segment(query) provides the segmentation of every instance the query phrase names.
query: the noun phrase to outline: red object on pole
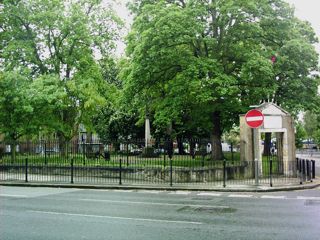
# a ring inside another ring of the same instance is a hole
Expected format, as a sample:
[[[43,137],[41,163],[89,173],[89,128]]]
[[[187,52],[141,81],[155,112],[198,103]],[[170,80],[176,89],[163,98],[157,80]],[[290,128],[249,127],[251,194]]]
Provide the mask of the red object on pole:
[[[263,123],[264,121],[264,117],[263,113],[259,110],[255,109],[248,111],[245,116],[245,119],[248,126],[252,128],[256,128],[260,127]]]

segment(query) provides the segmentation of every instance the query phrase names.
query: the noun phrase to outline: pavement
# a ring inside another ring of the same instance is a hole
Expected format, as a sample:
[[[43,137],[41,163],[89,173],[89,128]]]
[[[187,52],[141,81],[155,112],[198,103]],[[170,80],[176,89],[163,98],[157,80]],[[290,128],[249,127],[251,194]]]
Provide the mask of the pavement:
[[[207,240],[227,240],[231,239],[244,240],[273,240],[277,239],[286,240],[298,239],[319,240],[320,206],[320,189],[267,193],[229,193],[198,191],[123,190],[59,188],[52,188],[16,187],[0,186],[0,232],[1,240],[14,240],[18,239],[31,240],[50,240],[63,239],[76,240],[83,239],[142,240],[146,239],[161,240],[192,240],[196,239]]]
[[[12,181],[14,182],[6,181],[0,182],[0,185],[5,186],[14,186],[37,187],[48,187],[67,188],[90,189],[111,189],[134,190],[160,190],[165,191],[178,190],[199,191],[197,190],[206,191],[233,192],[265,192],[288,191],[308,189],[312,189],[316,188],[320,186],[320,178],[316,177],[312,182],[303,182],[303,184],[300,184],[297,178],[295,182],[289,183],[282,183],[275,184],[271,188],[271,186],[267,184],[253,185],[246,185],[233,183],[232,185],[227,185],[226,187],[214,185],[210,187],[210,184],[177,184],[172,186],[159,184],[154,185],[146,184],[134,184],[126,183],[125,185],[113,184],[96,185],[90,184],[81,184],[59,183],[33,182],[20,182]]]

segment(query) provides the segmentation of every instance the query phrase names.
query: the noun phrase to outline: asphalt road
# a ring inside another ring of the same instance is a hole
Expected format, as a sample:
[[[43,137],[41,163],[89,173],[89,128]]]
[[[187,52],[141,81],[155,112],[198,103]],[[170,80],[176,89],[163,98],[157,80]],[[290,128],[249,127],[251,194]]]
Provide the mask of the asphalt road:
[[[72,239],[89,239],[136,240],[152,239],[171,240],[233,239],[242,240],[297,239],[320,240],[320,189],[289,192],[265,193],[221,193],[217,192],[157,191],[91,190],[47,188],[13,187],[0,187],[0,240],[15,239],[31,240]]]

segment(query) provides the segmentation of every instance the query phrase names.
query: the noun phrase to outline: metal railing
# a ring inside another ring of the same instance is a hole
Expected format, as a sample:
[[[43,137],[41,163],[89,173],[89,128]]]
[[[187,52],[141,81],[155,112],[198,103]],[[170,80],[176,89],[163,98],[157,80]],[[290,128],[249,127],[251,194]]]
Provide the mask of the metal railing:
[[[0,181],[60,183],[107,185],[113,184],[118,185],[170,185],[219,186],[256,185],[256,175],[259,185],[268,185],[272,186],[290,183],[300,183],[313,180],[314,175],[314,162],[306,160],[297,159],[293,161],[286,162],[270,159],[263,159],[259,162],[249,161],[240,161],[240,158],[233,155],[227,159],[216,161],[211,159],[211,155],[207,148],[207,141],[184,140],[182,149],[180,145],[180,155],[175,142],[158,141],[147,147],[144,146],[144,141],[133,141],[113,142],[109,144],[104,144],[97,142],[84,142],[74,141],[62,144],[57,141],[21,142],[16,144],[16,153],[14,154],[11,147],[3,143],[0,144]]]

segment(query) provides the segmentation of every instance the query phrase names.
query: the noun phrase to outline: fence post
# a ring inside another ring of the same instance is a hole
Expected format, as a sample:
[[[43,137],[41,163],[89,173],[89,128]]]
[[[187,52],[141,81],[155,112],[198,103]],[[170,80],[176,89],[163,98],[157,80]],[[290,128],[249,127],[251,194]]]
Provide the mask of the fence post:
[[[126,153],[127,152],[126,156],[127,154],[126,159],[127,168],[129,165],[129,143],[127,141],[126,151],[127,149]]]
[[[28,158],[26,158],[25,161],[25,182],[28,182]]]
[[[172,188],[173,184],[173,169],[172,156],[169,155],[170,161],[170,185]]]
[[[122,185],[122,160],[120,157],[119,166],[119,185]]]
[[[258,159],[255,158],[254,163],[255,167],[254,165],[255,169],[255,185],[258,186],[259,184],[259,172]]]
[[[47,152],[46,141],[44,141],[44,151],[45,161],[45,165],[47,165]]]
[[[312,168],[312,179],[315,179],[315,160],[311,160]]]
[[[304,182],[306,179],[306,170],[305,161],[303,158],[302,163],[302,176]]]
[[[74,176],[74,161],[72,157],[71,160],[71,184],[75,183],[74,182],[74,178],[73,180]]]
[[[270,167],[269,165],[270,171],[270,187],[274,186],[273,185],[272,178],[272,166],[273,168],[272,163],[272,158],[270,158]]]
[[[223,162],[223,187],[226,187],[226,159],[224,159]]]
[[[310,164],[309,160],[306,160],[306,180],[309,181],[310,179]]]
[[[302,160],[300,159],[298,159],[299,169],[300,180],[300,184],[303,184],[303,180],[302,167]]]
[[[83,150],[82,148],[83,156],[83,165],[87,164],[86,163],[85,161],[86,155],[85,157],[86,153],[85,147],[86,148],[84,140],[82,140],[83,142],[83,147],[82,145]]]

